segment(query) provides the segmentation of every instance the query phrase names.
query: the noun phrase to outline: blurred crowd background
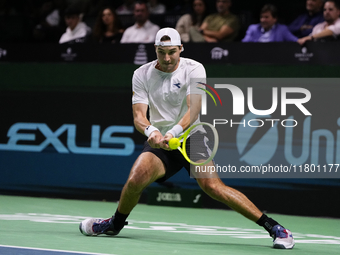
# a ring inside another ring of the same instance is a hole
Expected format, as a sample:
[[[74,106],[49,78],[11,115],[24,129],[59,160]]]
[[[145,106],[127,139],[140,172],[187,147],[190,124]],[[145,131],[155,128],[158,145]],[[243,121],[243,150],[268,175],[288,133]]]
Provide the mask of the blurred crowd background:
[[[133,14],[134,0],[0,0],[0,43],[59,43],[60,38],[65,32],[68,26],[65,21],[65,15],[77,13],[75,10],[79,10],[81,19],[91,31],[90,42],[101,42],[98,33],[98,20],[102,18],[104,7],[113,7],[113,11],[117,14],[116,22],[120,32],[123,33],[126,29],[134,24],[136,20]],[[146,1],[148,5],[150,13],[149,20],[160,27],[171,27],[175,28],[178,21],[183,15],[193,12],[193,0],[174,0],[170,1],[160,0],[150,0]],[[238,36],[232,41],[241,41],[245,36],[247,29],[250,24],[259,23],[261,9],[269,1],[237,0],[233,0],[230,11],[238,17],[240,25]],[[288,25],[301,14],[306,13],[306,0],[297,0],[293,1],[279,0],[274,0],[269,3],[276,5],[278,12],[278,19],[279,23]],[[216,13],[216,1],[205,1],[206,5],[206,15]]]

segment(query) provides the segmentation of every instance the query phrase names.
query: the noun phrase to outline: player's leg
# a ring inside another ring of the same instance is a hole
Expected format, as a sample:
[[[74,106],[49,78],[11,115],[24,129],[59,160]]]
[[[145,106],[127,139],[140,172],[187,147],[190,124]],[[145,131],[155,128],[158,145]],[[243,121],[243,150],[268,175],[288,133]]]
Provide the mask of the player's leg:
[[[205,193],[207,193],[210,197],[227,205],[234,210],[249,219],[261,226],[265,228],[268,232],[274,239],[274,248],[285,249],[290,249],[294,247],[295,242],[290,231],[271,218],[268,217],[264,214],[242,193],[230,187],[226,186],[218,176],[219,175],[215,172],[210,173],[201,171],[197,171],[196,166],[194,175],[199,185]],[[213,166],[212,161],[206,165]],[[203,170],[203,167],[200,168]]]
[[[93,218],[87,219],[80,223],[79,229],[81,233],[85,235],[96,235],[100,234],[117,235],[123,227],[127,224],[126,219],[139,200],[141,193],[151,183],[165,175],[165,167],[161,159],[151,152],[144,152],[136,160],[131,170],[127,181],[123,189],[120,199],[118,208],[112,218],[106,219],[95,219]]]
[[[204,192],[214,199],[223,203],[227,205],[232,209],[241,214],[247,218],[255,222],[261,217],[263,213],[259,209],[242,193],[232,188],[225,185],[217,175],[215,172],[211,174],[204,174],[208,176],[201,175],[196,177],[198,183]],[[211,177],[214,176],[214,178]]]
[[[143,190],[153,182],[165,175],[165,168],[163,162],[154,154],[150,152],[145,152],[140,155],[135,162],[130,172],[130,174],[126,183],[124,186],[119,202],[118,209],[119,213],[127,215],[129,214],[138,202]]]

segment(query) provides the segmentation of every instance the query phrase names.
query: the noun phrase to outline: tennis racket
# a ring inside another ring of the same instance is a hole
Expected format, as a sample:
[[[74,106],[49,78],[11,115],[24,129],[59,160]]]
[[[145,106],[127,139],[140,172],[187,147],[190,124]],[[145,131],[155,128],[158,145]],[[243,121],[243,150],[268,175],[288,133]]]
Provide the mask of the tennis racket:
[[[189,163],[195,165],[204,165],[211,161],[217,152],[219,140],[218,133],[216,129],[213,125],[209,123],[201,122],[190,127],[186,130],[184,134],[177,138],[171,138],[168,143],[169,147],[173,150],[178,149]]]

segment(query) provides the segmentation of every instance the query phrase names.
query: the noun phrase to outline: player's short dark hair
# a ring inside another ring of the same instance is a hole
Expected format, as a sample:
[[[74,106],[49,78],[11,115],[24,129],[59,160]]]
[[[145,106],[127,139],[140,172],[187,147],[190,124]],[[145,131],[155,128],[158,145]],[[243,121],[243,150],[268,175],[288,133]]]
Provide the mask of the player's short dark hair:
[[[167,35],[163,35],[165,36],[162,36],[160,40],[161,42],[164,41],[171,41],[171,38]],[[181,48],[181,46],[177,46],[179,47],[180,50]]]
[[[162,36],[163,37],[159,40],[162,42],[163,41],[171,41],[171,38],[167,35],[166,35]]]
[[[335,6],[339,11],[340,9],[340,2],[337,0],[326,0],[325,3],[328,2],[333,2]]]
[[[268,12],[270,12],[273,18],[278,18],[278,11],[276,6],[272,4],[267,4],[263,6],[260,13],[262,14]]]

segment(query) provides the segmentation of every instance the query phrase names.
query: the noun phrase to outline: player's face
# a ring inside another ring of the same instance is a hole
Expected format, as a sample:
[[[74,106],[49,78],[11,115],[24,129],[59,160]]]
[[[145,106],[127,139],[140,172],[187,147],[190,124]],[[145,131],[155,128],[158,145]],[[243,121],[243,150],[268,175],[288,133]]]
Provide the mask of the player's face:
[[[339,17],[340,11],[340,10],[337,9],[333,2],[326,2],[324,6],[324,13],[323,11],[325,21],[329,22],[333,22]]]
[[[267,30],[271,29],[274,24],[276,23],[277,19],[272,16],[271,12],[267,11],[269,12],[265,12],[261,14],[260,21],[261,25],[263,29]]]
[[[321,0],[307,0],[306,3],[306,9],[309,11],[314,13],[319,11],[320,10],[321,10],[323,3],[323,1]]]
[[[156,46],[156,52],[159,66],[161,71],[165,72],[170,73],[176,70],[179,64],[179,61],[181,49],[182,46]]]

